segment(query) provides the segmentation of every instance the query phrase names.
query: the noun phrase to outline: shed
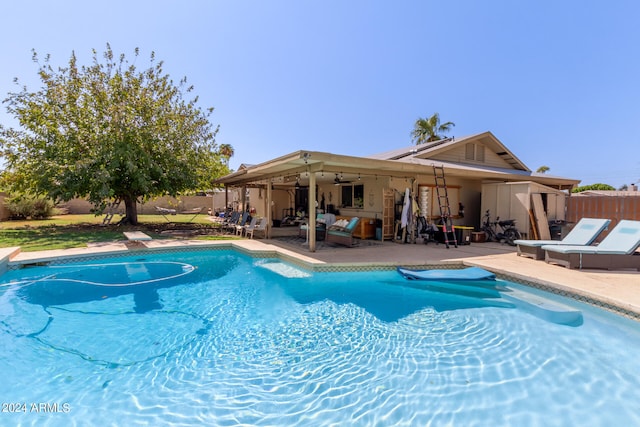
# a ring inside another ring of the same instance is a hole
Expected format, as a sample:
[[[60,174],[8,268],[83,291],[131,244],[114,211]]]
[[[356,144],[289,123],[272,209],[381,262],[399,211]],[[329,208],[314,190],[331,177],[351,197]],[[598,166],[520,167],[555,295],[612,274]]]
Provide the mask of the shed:
[[[482,185],[481,206],[481,215],[485,215],[485,211],[490,210],[491,220],[495,221],[498,217],[502,219],[515,219],[518,231],[526,238],[536,238],[549,239],[548,221],[564,221],[565,217],[567,193],[532,181],[520,182],[486,183]],[[532,232],[533,220],[537,225],[537,233]]]

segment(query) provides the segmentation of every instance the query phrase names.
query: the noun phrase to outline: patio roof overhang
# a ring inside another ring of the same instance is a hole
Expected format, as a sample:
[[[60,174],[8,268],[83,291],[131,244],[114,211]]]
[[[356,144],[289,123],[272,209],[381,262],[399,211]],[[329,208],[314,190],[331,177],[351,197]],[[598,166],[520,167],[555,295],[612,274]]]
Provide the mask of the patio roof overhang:
[[[315,184],[333,183],[337,174],[346,181],[353,181],[360,177],[386,177],[410,179],[420,175],[433,175],[433,165],[444,166],[447,175],[491,182],[534,181],[550,187],[562,190],[571,189],[581,181],[542,174],[533,173],[527,170],[504,169],[473,165],[446,162],[429,159],[414,158],[398,160],[387,160],[341,155],[314,151],[300,150],[257,165],[248,166],[215,181],[216,183],[234,187],[266,186],[268,183],[276,185],[292,186],[299,182],[303,185],[309,174],[315,174]]]

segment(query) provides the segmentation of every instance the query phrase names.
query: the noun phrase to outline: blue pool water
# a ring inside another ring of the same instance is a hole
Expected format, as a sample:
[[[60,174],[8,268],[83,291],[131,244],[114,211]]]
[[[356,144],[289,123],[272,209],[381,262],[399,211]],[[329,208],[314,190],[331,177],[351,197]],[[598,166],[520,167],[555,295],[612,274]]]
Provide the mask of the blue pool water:
[[[383,426],[412,425],[497,426],[640,425],[640,335],[638,323],[573,301],[561,301],[580,311],[580,320],[563,323],[496,295],[450,292],[409,282],[394,271],[351,273],[311,273],[272,259],[255,259],[228,250],[143,255],[60,266],[33,267],[9,272],[0,278],[0,364],[2,368],[0,425],[222,425],[296,426],[325,425]],[[541,293],[512,283],[498,281],[499,294],[510,292]]]

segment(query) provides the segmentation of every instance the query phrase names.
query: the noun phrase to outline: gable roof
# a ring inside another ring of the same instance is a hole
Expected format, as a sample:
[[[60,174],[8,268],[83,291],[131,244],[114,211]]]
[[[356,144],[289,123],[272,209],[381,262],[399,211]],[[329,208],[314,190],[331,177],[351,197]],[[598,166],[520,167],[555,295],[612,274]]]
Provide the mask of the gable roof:
[[[349,156],[323,152],[301,150],[255,165],[244,164],[236,171],[215,181],[219,184],[232,185],[264,185],[268,180],[277,179],[283,183],[295,182],[295,177],[303,174],[316,173],[317,182],[333,182],[336,175],[344,176],[348,179],[357,179],[360,175],[383,176],[406,178],[415,175],[423,175],[432,169],[433,165],[443,166],[448,176],[466,177],[487,181],[534,181],[552,187],[563,189],[569,189],[578,184],[579,180],[553,176],[548,174],[534,173],[509,150],[490,131],[457,139],[447,139],[417,146],[411,146],[363,157]],[[481,148],[483,159],[467,159],[467,148],[475,150]]]
[[[489,150],[506,163],[510,168],[530,172],[530,169],[521,161],[503,144],[490,132],[488,131],[481,133],[456,139],[454,138],[447,138],[442,140],[416,145],[401,148],[368,156],[367,158],[386,160],[411,161],[411,159],[427,159],[440,160],[439,157],[448,151],[464,147],[468,144],[479,144]],[[455,163],[465,163],[463,159]],[[469,164],[477,164],[477,162],[469,162]]]

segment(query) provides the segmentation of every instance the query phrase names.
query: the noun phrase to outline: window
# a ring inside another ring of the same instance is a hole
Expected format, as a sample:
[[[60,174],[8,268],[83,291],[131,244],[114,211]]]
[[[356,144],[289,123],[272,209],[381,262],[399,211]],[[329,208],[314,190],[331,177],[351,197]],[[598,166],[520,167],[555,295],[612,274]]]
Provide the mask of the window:
[[[342,199],[342,207],[363,208],[364,206],[364,185],[360,184],[356,185],[343,185],[341,189]]]

